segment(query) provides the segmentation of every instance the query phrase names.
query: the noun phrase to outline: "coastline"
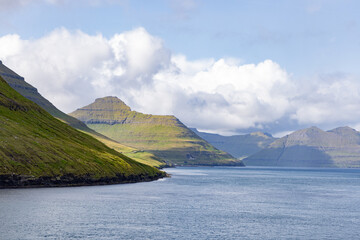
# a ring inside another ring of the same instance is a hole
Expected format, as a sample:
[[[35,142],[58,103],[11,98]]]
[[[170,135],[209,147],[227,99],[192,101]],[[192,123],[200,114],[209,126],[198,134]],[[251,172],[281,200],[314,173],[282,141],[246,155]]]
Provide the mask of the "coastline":
[[[0,175],[0,189],[23,188],[33,188],[56,187],[95,186],[96,185],[105,185],[122,184],[129,183],[148,182],[156,180],[167,177],[171,176],[165,172],[162,171],[152,176],[142,174],[138,175],[130,175],[126,176],[121,174],[117,174],[116,177],[108,177],[94,178],[89,175],[77,176],[73,174],[68,174],[61,176],[43,176],[37,178],[33,176],[19,175],[14,174]]]

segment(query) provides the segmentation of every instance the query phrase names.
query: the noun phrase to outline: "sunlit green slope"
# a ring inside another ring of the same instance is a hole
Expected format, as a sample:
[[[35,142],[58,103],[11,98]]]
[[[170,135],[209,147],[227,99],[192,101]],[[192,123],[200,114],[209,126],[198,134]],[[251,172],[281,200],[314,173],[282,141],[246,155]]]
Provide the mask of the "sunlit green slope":
[[[72,116],[86,123],[89,127],[98,132],[123,144],[142,150],[150,152],[170,163],[181,165],[242,165],[242,162],[234,158],[228,154],[215,148],[198,136],[173,116],[164,116],[144,114],[131,110],[126,104],[116,97],[106,97],[98,99],[93,103],[77,110],[70,114]]]
[[[100,184],[143,181],[156,179],[164,175],[164,173],[152,167],[137,162],[106,146],[92,137],[78,131],[56,119],[40,107],[24,97],[14,90],[0,77],[0,187],[35,185],[77,185]]]
[[[75,118],[68,115],[64,113],[58,109],[50,102],[41,95],[37,90],[37,89],[25,81],[24,78],[19,75],[7,67],[0,61],[0,76],[14,89],[22,95],[28,99],[34,102],[44,109],[53,116],[68,124],[73,127],[86,133],[96,138],[110,147],[142,163],[152,166],[158,167],[162,167],[166,165],[164,161],[150,153],[142,151],[126,146],[104,136],[87,127],[84,123]]]

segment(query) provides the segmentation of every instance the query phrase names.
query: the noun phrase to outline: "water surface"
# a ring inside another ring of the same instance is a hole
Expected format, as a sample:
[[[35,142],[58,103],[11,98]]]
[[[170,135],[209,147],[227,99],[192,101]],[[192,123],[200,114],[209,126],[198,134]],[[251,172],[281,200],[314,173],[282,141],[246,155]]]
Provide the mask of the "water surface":
[[[104,186],[0,190],[0,239],[359,239],[360,232],[360,169],[315,169],[210,167],[188,168],[166,169],[173,177],[153,182]]]

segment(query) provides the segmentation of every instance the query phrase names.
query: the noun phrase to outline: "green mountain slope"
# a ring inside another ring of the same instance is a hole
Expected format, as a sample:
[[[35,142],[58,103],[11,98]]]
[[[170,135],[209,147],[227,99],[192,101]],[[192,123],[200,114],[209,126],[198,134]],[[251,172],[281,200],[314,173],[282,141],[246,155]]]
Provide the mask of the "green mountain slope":
[[[88,128],[85,124],[78,120],[64,113],[58,109],[50,102],[41,95],[38,92],[36,88],[26,82],[23,78],[0,62],[0,76],[14,89],[22,95],[28,99],[34,102],[40,106],[53,116],[67,123],[73,127],[84,131],[88,131],[94,133],[94,131]]]
[[[164,176],[164,173],[152,167],[137,162],[106,146],[92,137],[78,131],[53,117],[39,106],[24,97],[14,90],[0,77],[0,187],[31,186],[81,185],[116,183],[152,180]]]
[[[68,124],[73,127],[86,133],[96,138],[110,147],[140,162],[146,164],[157,167],[163,167],[167,164],[163,160],[157,157],[150,153],[142,151],[126,146],[104,136],[87,127],[84,123],[75,118],[68,115],[64,113],[58,109],[50,102],[46,99],[38,92],[36,88],[26,82],[23,77],[19,76],[17,73],[6,67],[0,60],[0,76],[14,89],[22,95],[28,99],[34,102],[40,106],[53,116]]]
[[[193,131],[199,136],[217,148],[226,152],[230,153],[234,157],[242,159],[251,155],[265,148],[277,139],[268,134],[261,132],[256,132],[248,134],[243,135],[223,136],[218,134],[214,134],[202,132],[200,132],[196,129],[190,129]]]
[[[230,155],[215,148],[199,137],[173,116],[162,116],[139,113],[130,109],[126,104],[116,97],[107,97],[98,99],[93,103],[77,110],[69,114],[86,123],[89,127],[98,132],[123,144],[152,153],[171,163],[181,165],[242,165],[241,161],[235,159]]]
[[[118,142],[106,137],[101,134],[93,134],[88,132],[84,132],[91,136],[100,141],[109,147],[141,163],[158,168],[164,168],[162,167],[172,166],[168,164],[162,159],[149,152],[139,150],[135,148],[123,145],[123,144],[118,143]]]
[[[360,133],[355,130],[348,127],[341,127],[327,132],[315,127],[300,130],[277,140],[268,146],[269,147],[243,160],[249,165],[274,166],[310,167],[360,167]]]

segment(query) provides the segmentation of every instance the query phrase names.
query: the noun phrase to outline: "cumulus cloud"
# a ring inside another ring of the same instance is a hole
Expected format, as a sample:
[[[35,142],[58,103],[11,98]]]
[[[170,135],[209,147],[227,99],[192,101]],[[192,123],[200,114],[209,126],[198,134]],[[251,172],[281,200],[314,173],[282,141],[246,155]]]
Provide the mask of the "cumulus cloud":
[[[90,35],[80,31],[72,31],[60,28],[38,39],[26,40],[17,35],[7,35],[0,38],[0,56],[4,63],[23,76],[47,98],[63,111],[69,112],[92,102],[95,98],[111,95],[117,96],[129,104],[133,109],[147,113],[158,114],[174,114],[187,125],[208,131],[228,134],[247,129],[264,129],[271,132],[268,126],[274,126],[279,122],[284,123],[288,121],[295,122],[299,125],[334,124],[347,121],[353,125],[359,124],[353,118],[360,119],[360,107],[355,104],[360,101],[359,84],[349,76],[341,75],[321,76],[304,84],[294,81],[292,76],[276,62],[269,60],[254,64],[242,64],[239,59],[232,58],[188,60],[185,55],[173,55],[160,38],[151,35],[142,27],[106,38],[100,34]],[[277,126],[276,131],[288,131],[287,126]],[[296,128],[292,125],[291,130]]]
[[[360,83],[353,77],[341,74],[330,74],[332,75],[319,76],[310,83],[310,89],[302,93],[294,100],[294,104],[296,104],[296,110],[291,116],[291,118],[295,119],[301,124],[321,124],[325,123],[329,125],[334,125],[348,122],[349,124],[353,124],[356,119],[360,119],[359,105],[360,97]]]

